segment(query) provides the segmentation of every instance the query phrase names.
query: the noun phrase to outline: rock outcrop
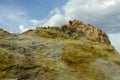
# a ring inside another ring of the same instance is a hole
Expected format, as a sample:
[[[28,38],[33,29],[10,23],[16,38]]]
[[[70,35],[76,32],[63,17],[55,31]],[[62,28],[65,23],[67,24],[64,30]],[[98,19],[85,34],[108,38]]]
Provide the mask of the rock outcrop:
[[[71,21],[70,19],[69,24],[63,26],[63,29],[66,28],[68,29],[64,32],[71,34],[69,35],[73,35],[75,37],[83,37],[92,41],[98,42],[102,43],[111,44],[107,35],[107,34],[100,29],[96,28],[90,24],[84,24],[83,22],[75,20]],[[68,30],[70,29],[70,30],[68,33],[67,30]]]
[[[69,24],[66,24],[61,27],[55,27],[41,28],[39,27],[34,30],[29,30],[21,34],[12,34],[3,30],[0,31],[0,43],[0,80],[120,80],[120,56],[119,54],[110,43],[109,39],[105,33],[101,30],[94,27],[90,25],[85,24],[79,21],[73,20],[74,21],[69,21]],[[5,32],[7,34],[2,34]]]
[[[51,34],[51,38],[55,38],[59,36],[60,38],[60,36],[62,37],[66,37],[65,35],[69,36],[67,37],[72,37],[74,39],[78,39],[82,38],[82,37],[95,42],[101,42],[99,43],[109,44],[109,45],[111,44],[109,39],[106,33],[104,32],[100,29],[96,28],[93,26],[89,24],[84,24],[83,22],[76,20],[71,21],[70,19],[69,24],[66,24],[62,26],[52,27],[49,26],[48,28],[44,27],[37,27],[36,30],[30,30],[24,33],[28,34],[26,33],[31,34],[39,34],[39,36],[42,36],[42,34],[44,34],[46,31],[46,34],[48,34],[49,38]],[[47,35],[43,35],[44,36],[48,36]],[[41,32],[45,32],[43,33]],[[53,31],[50,31],[51,30]]]

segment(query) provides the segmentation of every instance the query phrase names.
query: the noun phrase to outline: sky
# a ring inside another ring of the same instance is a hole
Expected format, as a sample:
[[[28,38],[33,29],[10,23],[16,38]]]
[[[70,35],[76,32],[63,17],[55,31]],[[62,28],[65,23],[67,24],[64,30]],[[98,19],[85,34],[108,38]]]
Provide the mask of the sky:
[[[120,0],[0,0],[0,28],[2,28],[10,32],[16,33],[20,33],[25,31],[29,29],[33,29],[37,26],[57,26],[62,25],[66,23],[70,20],[75,19],[82,21],[85,23],[91,24],[95,26],[96,27],[100,28],[108,34],[111,41],[112,45],[114,45],[118,52],[119,51],[120,53],[120,12],[119,7],[120,9]]]

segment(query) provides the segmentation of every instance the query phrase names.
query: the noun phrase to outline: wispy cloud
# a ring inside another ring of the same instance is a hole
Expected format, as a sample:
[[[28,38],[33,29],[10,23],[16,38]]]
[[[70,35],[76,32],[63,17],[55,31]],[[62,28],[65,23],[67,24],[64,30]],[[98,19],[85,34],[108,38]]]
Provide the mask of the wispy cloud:
[[[20,24],[19,29],[21,33],[27,31],[28,30],[30,30],[23,25],[21,25]]]
[[[23,24],[30,28],[31,26],[31,25],[36,27],[37,26],[46,26],[61,25],[65,23],[69,20],[72,19],[76,19],[81,20],[86,23],[90,23],[96,26],[97,27],[101,28],[108,33],[115,32],[119,32],[120,30],[120,22],[119,24],[120,18],[120,13],[119,9],[120,5],[120,0],[68,0],[68,2],[64,5],[58,8],[56,8],[52,10],[51,11],[47,17],[39,20],[39,18],[35,19],[31,18],[31,17],[28,12],[26,12],[23,10],[19,9],[19,7],[14,7],[2,5],[0,5],[0,24],[6,24],[3,26],[10,26],[6,28],[11,30],[9,31],[13,31],[10,29],[12,28],[18,30],[15,32],[19,31],[18,28],[19,25]],[[13,27],[14,25],[14,28]]]
[[[115,46],[116,50],[119,51],[120,54],[120,33],[115,33],[113,34],[109,34],[109,37],[111,41],[113,46]]]
[[[105,31],[109,33],[114,32],[119,32],[120,30],[119,24],[120,18],[120,13],[119,9],[120,5],[120,1],[118,0],[70,0],[65,4],[67,5],[62,6],[62,8],[61,9],[57,8],[56,8],[50,12],[49,16],[45,18],[42,20],[37,20],[43,23],[38,23],[41,25],[46,25],[44,26],[53,25],[60,25],[65,23],[69,20],[72,19],[76,19],[81,20],[87,23],[90,23],[98,27],[103,29]],[[113,26],[110,26],[111,25]]]
[[[34,27],[39,26],[40,23],[41,25],[41,21],[40,21],[36,19],[32,19],[31,21],[30,19],[30,23],[32,23],[32,25],[36,26]]]
[[[15,7],[15,8],[10,6],[2,5],[0,7],[0,25],[1,23],[0,27],[1,26],[9,31],[15,32],[19,32],[19,28],[18,28],[20,24],[28,25],[29,23],[29,18],[25,15],[27,15],[25,12],[25,11],[18,9],[20,8]]]
[[[37,24],[37,26],[58,26],[66,23],[67,21],[63,14],[61,14],[61,12],[58,8],[54,8],[56,9],[52,10],[48,16],[42,20],[38,20],[34,19],[35,20],[30,20],[30,22],[34,23],[32,24]]]

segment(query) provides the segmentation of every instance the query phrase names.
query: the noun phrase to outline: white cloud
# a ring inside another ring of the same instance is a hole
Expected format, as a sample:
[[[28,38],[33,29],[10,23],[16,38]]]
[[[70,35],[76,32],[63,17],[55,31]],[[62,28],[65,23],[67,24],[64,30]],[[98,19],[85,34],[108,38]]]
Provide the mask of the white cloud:
[[[42,24],[45,26],[50,26],[48,25],[53,26],[58,26],[66,22],[66,18],[62,15],[58,13],[54,13],[56,14],[52,16],[44,23]]]
[[[57,25],[61,25],[67,22],[68,20],[75,19],[81,20],[86,23],[90,23],[101,28],[107,32],[109,33],[110,32],[114,32],[119,30],[117,29],[113,29],[115,28],[119,28],[120,31],[119,22],[118,22],[120,19],[119,15],[120,13],[119,9],[120,5],[120,0],[67,0],[69,1],[65,4],[67,5],[62,6],[62,8],[61,9],[57,8],[56,8],[50,12],[50,13],[47,17],[42,20],[33,21],[35,22],[35,24],[42,26],[46,26],[51,25],[49,26]],[[112,25],[114,26],[109,26]]]
[[[62,8],[56,8],[52,10],[51,11],[49,15],[45,18],[41,20],[33,19],[31,21],[29,14],[28,14],[23,10],[22,10],[18,7],[12,7],[1,5],[0,6],[0,23],[3,24],[7,24],[4,26],[14,26],[15,30],[17,30],[16,26],[20,25],[18,24],[23,24],[28,26],[31,27],[31,22],[34,27],[39,26],[45,26],[52,25],[50,26],[57,25],[61,25],[67,22],[68,20],[73,19],[77,19],[82,21],[86,23],[90,23],[101,28],[107,32],[113,32],[120,31],[119,23],[120,19],[120,9],[119,11],[120,4],[120,0],[68,0],[68,2],[64,5],[60,7]],[[13,27],[8,29],[10,29],[11,32]],[[115,29],[116,28],[118,29]]]
[[[115,33],[113,34],[109,34],[109,37],[111,42],[114,47],[115,45],[116,50],[120,53],[120,33]]]
[[[70,19],[77,19],[85,21],[85,22],[96,23],[96,21],[98,21],[102,19],[103,20],[105,19],[103,18],[111,14],[113,10],[114,7],[115,9],[115,6],[112,6],[116,4],[116,3],[118,4],[116,0],[84,0],[86,1],[80,0],[69,0],[69,1],[63,8],[65,12],[65,16],[69,18]],[[120,2],[119,3],[120,5]]]
[[[13,11],[15,12],[13,15],[13,12],[11,12],[5,17],[11,21],[18,21],[20,19],[21,21],[22,17],[22,16],[27,15],[23,12],[17,11]]]
[[[19,32],[19,28],[17,26],[21,25],[19,24],[24,24],[28,26],[30,25],[29,20],[29,18],[24,10],[19,9],[16,5],[16,7],[9,6],[8,4],[8,6],[4,5],[0,5],[0,23],[2,27],[3,28],[9,31],[11,31],[15,33],[18,33]]]
[[[26,19],[23,17],[26,16],[26,13],[22,10],[17,9],[17,7],[16,8],[10,7],[9,6],[5,6],[4,5],[0,7],[0,10],[1,10],[0,14],[2,14],[0,15],[0,19],[2,22],[7,22],[7,21],[19,23],[18,22],[25,22]],[[24,20],[24,21],[23,20]],[[9,23],[9,22],[8,23]],[[3,23],[4,24],[4,23]]]
[[[116,2],[115,0],[114,1],[112,0],[110,1],[104,2],[104,5],[107,6],[115,6]]]
[[[23,25],[21,25],[20,24],[19,29],[21,33],[27,31],[28,30],[30,30]]]
[[[62,14],[61,15],[61,11],[57,8],[56,8],[49,13],[51,14],[47,16],[49,17],[42,19],[44,20],[30,20],[30,22],[33,22],[31,23],[36,24],[40,26],[59,26],[66,23],[67,21],[66,17]]]
[[[29,21],[35,26],[38,26],[41,22],[41,21],[34,19]]]

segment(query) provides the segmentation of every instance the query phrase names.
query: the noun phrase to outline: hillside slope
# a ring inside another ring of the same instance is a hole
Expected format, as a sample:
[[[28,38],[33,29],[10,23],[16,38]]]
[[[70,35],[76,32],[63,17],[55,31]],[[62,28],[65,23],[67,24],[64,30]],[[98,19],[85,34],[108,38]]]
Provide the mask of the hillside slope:
[[[3,30],[0,31],[0,80],[52,80],[120,80],[120,56],[116,51],[112,45],[111,45],[108,37],[106,33],[101,30],[96,28],[89,24],[89,25],[76,20],[72,20],[74,21],[69,21],[69,24],[66,24],[60,27],[50,27],[46,28],[38,27],[34,30],[30,30],[21,34],[12,34]],[[6,33],[8,34],[3,34]]]

